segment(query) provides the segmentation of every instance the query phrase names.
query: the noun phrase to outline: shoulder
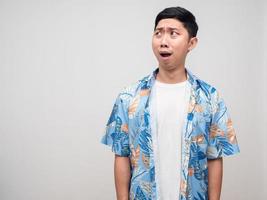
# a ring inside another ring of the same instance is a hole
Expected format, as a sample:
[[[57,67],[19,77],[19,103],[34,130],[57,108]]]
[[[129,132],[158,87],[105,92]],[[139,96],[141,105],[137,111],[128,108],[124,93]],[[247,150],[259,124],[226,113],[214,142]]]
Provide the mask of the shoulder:
[[[197,79],[198,85],[203,92],[207,93],[208,96],[216,96],[218,93],[218,91],[215,86],[214,86],[203,80],[199,79]]]
[[[118,96],[118,97],[122,103],[123,102],[125,105],[129,105],[129,104],[132,100],[140,91],[141,90],[146,87],[147,83],[149,79],[150,75],[148,75],[137,81],[124,87],[123,87]]]
[[[218,95],[218,91],[214,86],[207,82],[201,79],[197,76],[189,72],[189,81],[198,92],[200,94],[208,98],[212,98],[217,96]]]
[[[214,86],[201,79],[197,78],[196,80],[197,84],[197,92],[200,98],[200,102],[201,102],[207,105],[210,109],[211,113],[215,113],[218,109],[219,107],[224,108],[225,106],[224,101],[221,96],[217,88]]]

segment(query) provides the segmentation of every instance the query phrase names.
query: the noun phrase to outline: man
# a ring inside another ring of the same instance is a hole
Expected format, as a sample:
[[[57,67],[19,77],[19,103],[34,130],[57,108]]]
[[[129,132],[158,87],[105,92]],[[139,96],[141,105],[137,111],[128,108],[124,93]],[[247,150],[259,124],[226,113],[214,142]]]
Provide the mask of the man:
[[[232,123],[223,100],[219,95],[216,89],[193,75],[185,66],[186,55],[196,46],[198,26],[192,13],[182,7],[172,7],[165,9],[156,16],[154,31],[152,42],[153,51],[158,61],[158,67],[153,73],[134,84],[126,88],[118,95],[106,128],[106,132],[101,143],[111,146],[115,156],[115,163],[114,168],[117,199],[121,200],[128,199],[142,200],[155,199],[167,200],[182,199],[199,199],[220,200],[223,166],[221,157],[236,154],[239,150]]]

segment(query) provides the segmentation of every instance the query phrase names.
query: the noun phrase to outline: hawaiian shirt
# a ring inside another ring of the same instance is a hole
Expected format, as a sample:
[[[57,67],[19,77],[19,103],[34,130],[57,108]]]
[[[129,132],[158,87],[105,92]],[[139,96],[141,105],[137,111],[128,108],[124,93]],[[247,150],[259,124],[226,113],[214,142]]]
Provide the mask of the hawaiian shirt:
[[[181,166],[180,193],[177,199],[182,200],[208,200],[208,172],[207,163],[208,159],[214,159],[239,153],[239,149],[234,129],[226,105],[215,88],[193,75],[190,71],[186,69],[188,80],[191,85],[190,97],[187,115],[182,132]],[[131,165],[131,175],[129,197],[132,200],[154,200],[158,199],[158,191],[157,182],[155,179],[155,167],[153,147],[152,133],[152,117],[150,112],[151,92],[154,83],[159,70],[158,68],[150,75],[145,77],[129,87],[124,88],[118,96],[115,103],[106,127],[106,131],[101,141],[102,143],[112,147],[112,151],[116,154],[122,156],[129,157]]]

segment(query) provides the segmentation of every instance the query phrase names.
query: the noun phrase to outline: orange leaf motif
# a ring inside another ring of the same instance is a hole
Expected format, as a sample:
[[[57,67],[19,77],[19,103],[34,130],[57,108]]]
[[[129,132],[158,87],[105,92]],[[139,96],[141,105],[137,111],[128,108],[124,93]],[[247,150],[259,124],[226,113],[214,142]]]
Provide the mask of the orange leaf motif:
[[[189,168],[188,170],[189,176],[193,176],[194,172],[194,168]]]
[[[217,126],[218,125],[212,124],[210,128],[210,138],[215,138],[217,136],[224,136],[224,132]]]
[[[130,105],[128,110],[129,118],[133,118],[133,117],[140,102],[140,95],[137,95],[133,100],[132,104]]]
[[[148,96],[150,92],[150,90],[148,89],[144,89],[140,91],[140,96]]]
[[[236,144],[237,142],[235,131],[233,127],[233,124],[231,119],[228,119],[227,124],[227,135],[228,141],[232,144]]]
[[[204,135],[202,134],[198,134],[200,135],[194,136],[192,137],[192,141],[194,141],[198,143],[198,144],[202,144],[204,141]]]
[[[181,180],[180,187],[180,191],[181,195],[186,196],[187,183],[183,180]]]
[[[149,157],[148,157],[143,154],[142,155],[142,160],[146,168],[149,168]]]
[[[203,112],[203,109],[201,105],[197,104],[195,107],[196,112],[201,113],[199,112]]]
[[[127,124],[123,124],[121,127],[121,131],[127,133],[128,133],[128,125]]]
[[[138,145],[136,149],[132,148],[131,163],[133,168],[134,168],[138,167],[138,163],[140,152],[140,146]]]

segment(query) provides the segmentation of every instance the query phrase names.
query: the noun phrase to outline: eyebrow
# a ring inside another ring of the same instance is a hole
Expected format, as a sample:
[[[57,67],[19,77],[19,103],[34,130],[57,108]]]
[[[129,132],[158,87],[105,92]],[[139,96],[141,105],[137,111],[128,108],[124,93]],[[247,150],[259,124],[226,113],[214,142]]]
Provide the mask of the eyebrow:
[[[167,29],[171,30],[175,30],[179,31],[180,29],[173,27],[167,27]],[[158,27],[160,28],[156,28],[155,31],[158,31],[156,30],[160,31],[164,29],[164,27]]]

